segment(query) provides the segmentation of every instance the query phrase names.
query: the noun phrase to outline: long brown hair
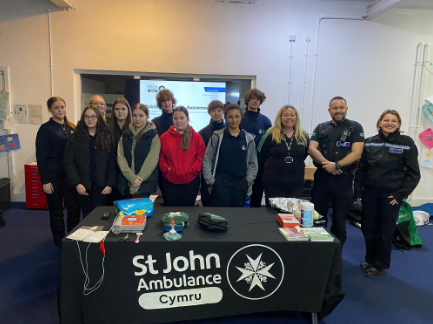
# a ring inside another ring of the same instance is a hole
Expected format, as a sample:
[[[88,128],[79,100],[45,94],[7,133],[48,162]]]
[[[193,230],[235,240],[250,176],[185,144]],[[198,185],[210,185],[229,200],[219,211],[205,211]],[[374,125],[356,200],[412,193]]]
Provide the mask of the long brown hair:
[[[51,107],[54,103],[58,101],[62,101],[65,105],[66,107],[66,103],[64,99],[60,97],[56,96],[52,97],[47,100],[47,106],[50,111],[51,111]],[[75,129],[75,125],[67,119],[66,115],[64,118],[65,121],[71,129]]]
[[[92,105],[86,107],[83,111],[80,120],[77,124],[76,131],[73,135],[83,134],[87,136],[91,136],[89,134],[87,125],[85,124],[84,117],[87,110],[93,110],[97,117],[97,121],[95,137],[96,146],[101,150],[105,150],[109,151],[114,144],[115,144],[113,135],[111,131],[109,130],[107,125],[103,119],[101,112],[99,110],[98,106],[92,104]]]
[[[128,130],[129,129],[129,125],[131,122],[132,111],[129,102],[124,98],[118,98],[113,104],[111,119],[108,126],[109,128],[112,132],[116,143],[120,140],[120,138],[124,131]],[[122,129],[120,128],[114,113],[115,105],[119,103],[125,105],[127,108],[127,112],[128,114],[126,118],[125,123]]]
[[[133,112],[137,109],[138,109],[142,110],[147,117],[148,119],[149,115],[149,110],[147,106],[143,104],[139,103],[136,103],[132,108],[132,112]],[[136,133],[136,142],[138,143],[140,140],[146,128],[148,121],[140,131]],[[134,125],[134,129],[136,130],[135,123]]]
[[[190,145],[190,141],[192,134],[188,123],[186,128],[184,132],[182,133],[182,137],[181,148],[185,151],[187,151],[189,149]],[[174,117],[174,113],[177,112],[183,112],[186,116],[188,120],[189,118],[189,114],[187,109],[183,106],[178,106],[173,112],[173,119]]]

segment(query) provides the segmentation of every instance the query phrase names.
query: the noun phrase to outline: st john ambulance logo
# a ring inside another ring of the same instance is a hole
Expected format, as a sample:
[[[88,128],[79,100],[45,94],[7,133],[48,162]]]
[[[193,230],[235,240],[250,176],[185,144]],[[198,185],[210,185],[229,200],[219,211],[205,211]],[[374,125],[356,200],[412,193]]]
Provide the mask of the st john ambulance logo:
[[[227,270],[227,275],[228,283],[235,293],[244,298],[252,300],[257,300],[267,298],[277,291],[283,281],[284,275],[284,265],[281,258],[276,251],[271,248],[264,245],[256,244],[252,244],[244,247],[235,252],[228,263]]]
[[[265,262],[261,261],[262,254],[261,254],[254,260],[248,255],[246,255],[249,261],[245,264],[245,268],[236,267],[242,274],[237,281],[244,280],[250,284],[249,292],[256,286],[260,287],[261,289],[265,291],[262,282],[267,282],[267,277],[275,279],[275,277],[269,272],[270,268],[275,264],[273,263],[267,266]]]

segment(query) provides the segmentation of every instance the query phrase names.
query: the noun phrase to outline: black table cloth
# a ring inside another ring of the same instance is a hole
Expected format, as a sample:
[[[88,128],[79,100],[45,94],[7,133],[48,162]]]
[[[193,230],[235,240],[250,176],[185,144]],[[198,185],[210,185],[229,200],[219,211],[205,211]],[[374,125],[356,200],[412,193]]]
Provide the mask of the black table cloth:
[[[337,239],[332,242],[287,242],[278,231],[277,214],[275,210],[259,208],[186,208],[156,207],[152,218],[148,218],[147,226],[138,244],[134,243],[136,235],[132,234],[127,242],[119,241],[125,234],[114,235],[110,232],[105,241],[105,263],[99,245],[92,243],[87,252],[89,287],[95,286],[104,271],[104,278],[99,288],[88,295],[83,294],[83,286],[86,279],[80,260],[80,253],[76,242],[64,238],[61,267],[59,294],[60,323],[157,323],[272,311],[297,311],[317,313],[322,316],[329,314],[345,296],[341,289],[342,281],[341,246]],[[164,239],[160,219],[163,213],[181,211],[189,214],[191,225],[183,230],[181,241],[169,242]],[[208,232],[197,224],[198,215],[203,212],[211,212],[226,218],[230,229],[225,233]],[[114,207],[98,207],[76,227],[103,225],[107,231],[114,219]],[[79,242],[84,268],[88,243]],[[113,213],[109,220],[102,220],[101,216],[106,209]]]

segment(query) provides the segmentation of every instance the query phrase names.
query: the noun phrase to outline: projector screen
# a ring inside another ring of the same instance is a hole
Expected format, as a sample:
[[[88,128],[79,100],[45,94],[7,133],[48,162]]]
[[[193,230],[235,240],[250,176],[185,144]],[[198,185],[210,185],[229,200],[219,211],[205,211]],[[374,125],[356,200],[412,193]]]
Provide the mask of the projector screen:
[[[213,100],[218,100],[225,104],[226,96],[226,84],[223,82],[196,82],[180,81],[146,80],[140,80],[140,102],[148,106],[150,116],[150,120],[161,115],[162,111],[158,107],[156,101],[156,96],[160,90],[167,89],[173,93],[176,100],[176,106],[183,106],[188,109],[190,120],[190,124],[197,132],[206,126],[210,120],[207,110],[208,104]]]

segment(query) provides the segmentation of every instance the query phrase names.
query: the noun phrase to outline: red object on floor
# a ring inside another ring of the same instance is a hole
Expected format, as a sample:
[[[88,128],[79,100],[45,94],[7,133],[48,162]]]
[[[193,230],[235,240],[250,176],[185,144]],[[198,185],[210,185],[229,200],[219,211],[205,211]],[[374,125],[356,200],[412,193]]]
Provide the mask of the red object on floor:
[[[48,207],[46,196],[43,191],[39,173],[36,161],[24,165],[25,177],[26,206],[27,209],[47,209]]]

